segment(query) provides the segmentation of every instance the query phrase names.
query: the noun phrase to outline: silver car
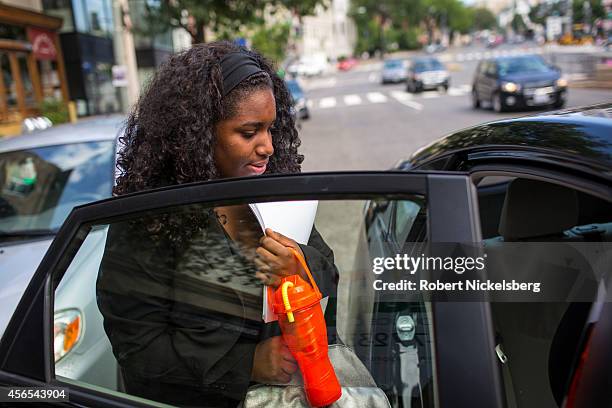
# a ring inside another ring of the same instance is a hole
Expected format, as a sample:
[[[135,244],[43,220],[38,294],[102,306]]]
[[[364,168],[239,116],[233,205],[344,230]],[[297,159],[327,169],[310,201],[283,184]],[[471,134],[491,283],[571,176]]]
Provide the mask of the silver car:
[[[75,206],[111,197],[115,173],[116,137],[121,125],[122,116],[110,116],[105,118],[85,120],[77,124],[62,125],[46,130],[1,141],[0,148],[0,337],[4,331],[29,282],[63,222]],[[117,389],[117,368],[108,340],[95,331],[101,330],[102,317],[90,293],[85,293],[82,288],[93,288],[98,268],[92,269],[90,274],[68,275],[59,286],[55,302],[54,329],[54,353],[57,375],[80,379],[105,387]],[[94,261],[104,251],[105,231],[100,231],[89,238],[90,256],[84,262]],[[89,369],[95,366],[95,373]]]
[[[407,74],[407,62],[402,59],[389,59],[384,61],[381,76],[383,84],[389,83],[393,83],[402,82],[406,80]]]

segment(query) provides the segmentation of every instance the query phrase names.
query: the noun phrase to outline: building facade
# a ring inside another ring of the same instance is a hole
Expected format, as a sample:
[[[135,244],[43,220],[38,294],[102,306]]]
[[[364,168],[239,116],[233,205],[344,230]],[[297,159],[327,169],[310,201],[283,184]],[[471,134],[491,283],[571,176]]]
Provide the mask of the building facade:
[[[303,18],[302,37],[300,48],[298,51],[301,55],[310,56],[325,55],[329,60],[336,60],[341,57],[352,56],[356,41],[356,29],[353,21],[348,16],[349,0],[333,0],[330,5],[326,8],[318,6],[314,16],[307,16]]]
[[[45,99],[54,99],[64,103],[68,101],[69,95],[65,69],[58,31],[63,23],[61,19],[48,16],[36,11],[40,4],[35,1],[22,1],[24,7],[16,7],[0,2],[0,65],[2,72],[0,76],[0,135],[12,135],[20,132],[23,119],[41,114],[41,105]]]
[[[112,0],[42,0],[43,9],[46,14],[60,17],[64,20],[60,32],[61,45],[63,49],[70,96],[76,104],[77,112],[79,116],[113,113],[121,110],[119,95],[117,90],[112,84],[112,68],[115,63],[115,58],[113,48],[113,40],[114,22],[112,10]]]

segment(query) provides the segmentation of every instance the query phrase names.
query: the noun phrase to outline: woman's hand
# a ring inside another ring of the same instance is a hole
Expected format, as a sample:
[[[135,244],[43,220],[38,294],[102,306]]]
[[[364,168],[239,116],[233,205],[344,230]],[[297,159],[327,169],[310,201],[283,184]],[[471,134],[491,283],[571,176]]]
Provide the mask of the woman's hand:
[[[255,350],[253,366],[251,376],[251,380],[262,383],[288,383],[291,379],[291,375],[296,371],[298,367],[294,358],[280,336],[275,336],[258,343]]]
[[[303,257],[303,253],[296,241],[289,238],[268,228],[265,231],[266,235],[260,239],[260,246],[256,249],[257,256],[255,259],[255,263],[258,268],[256,275],[264,284],[275,287],[279,286],[282,277],[291,275],[298,274],[308,282],[308,279],[299,262],[295,257],[290,248],[295,249]]]

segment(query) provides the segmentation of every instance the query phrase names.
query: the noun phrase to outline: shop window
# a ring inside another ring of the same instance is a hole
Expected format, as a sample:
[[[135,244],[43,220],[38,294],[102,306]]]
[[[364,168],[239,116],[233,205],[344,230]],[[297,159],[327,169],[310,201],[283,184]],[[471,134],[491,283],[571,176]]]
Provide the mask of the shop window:
[[[58,17],[63,19],[63,25],[59,32],[71,32],[75,30],[75,27],[72,15],[72,7],[71,0],[43,0],[42,4],[44,10],[46,14],[53,16]]]
[[[36,103],[33,84],[31,74],[28,68],[27,58],[27,54],[17,54],[17,58],[19,67],[20,75],[22,80],[24,91],[24,98],[26,106],[34,106]]]
[[[8,54],[2,53],[0,56],[0,63],[2,71],[3,80],[5,96],[3,97],[4,101],[9,109],[17,107],[17,94],[15,81],[13,75],[11,68]]]
[[[0,38],[4,39],[20,41],[27,41],[27,38],[25,28],[23,27],[13,25],[4,23],[0,23]]]
[[[37,60],[39,74],[40,74],[43,98],[48,99],[46,98],[62,99],[61,88],[57,67],[57,62],[45,60]]]

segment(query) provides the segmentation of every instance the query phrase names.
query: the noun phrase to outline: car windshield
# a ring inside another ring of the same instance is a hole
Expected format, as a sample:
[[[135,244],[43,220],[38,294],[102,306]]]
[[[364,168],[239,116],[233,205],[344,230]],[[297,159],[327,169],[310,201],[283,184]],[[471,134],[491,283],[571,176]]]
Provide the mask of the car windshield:
[[[437,60],[432,59],[430,60],[420,60],[415,62],[414,65],[414,70],[418,72],[430,71],[439,70],[443,70],[444,68],[441,63]]]
[[[5,236],[26,235],[40,235],[43,231],[52,232],[58,229],[74,206],[109,197],[112,191],[114,159],[114,143],[109,141],[59,145],[0,153],[0,234]]]
[[[499,71],[500,75],[516,74],[521,73],[538,73],[550,71],[550,67],[540,58],[536,57],[524,57],[520,58],[504,59],[498,61]]]
[[[395,68],[401,68],[402,66],[402,61],[400,60],[389,60],[384,62],[384,68],[390,69]]]

